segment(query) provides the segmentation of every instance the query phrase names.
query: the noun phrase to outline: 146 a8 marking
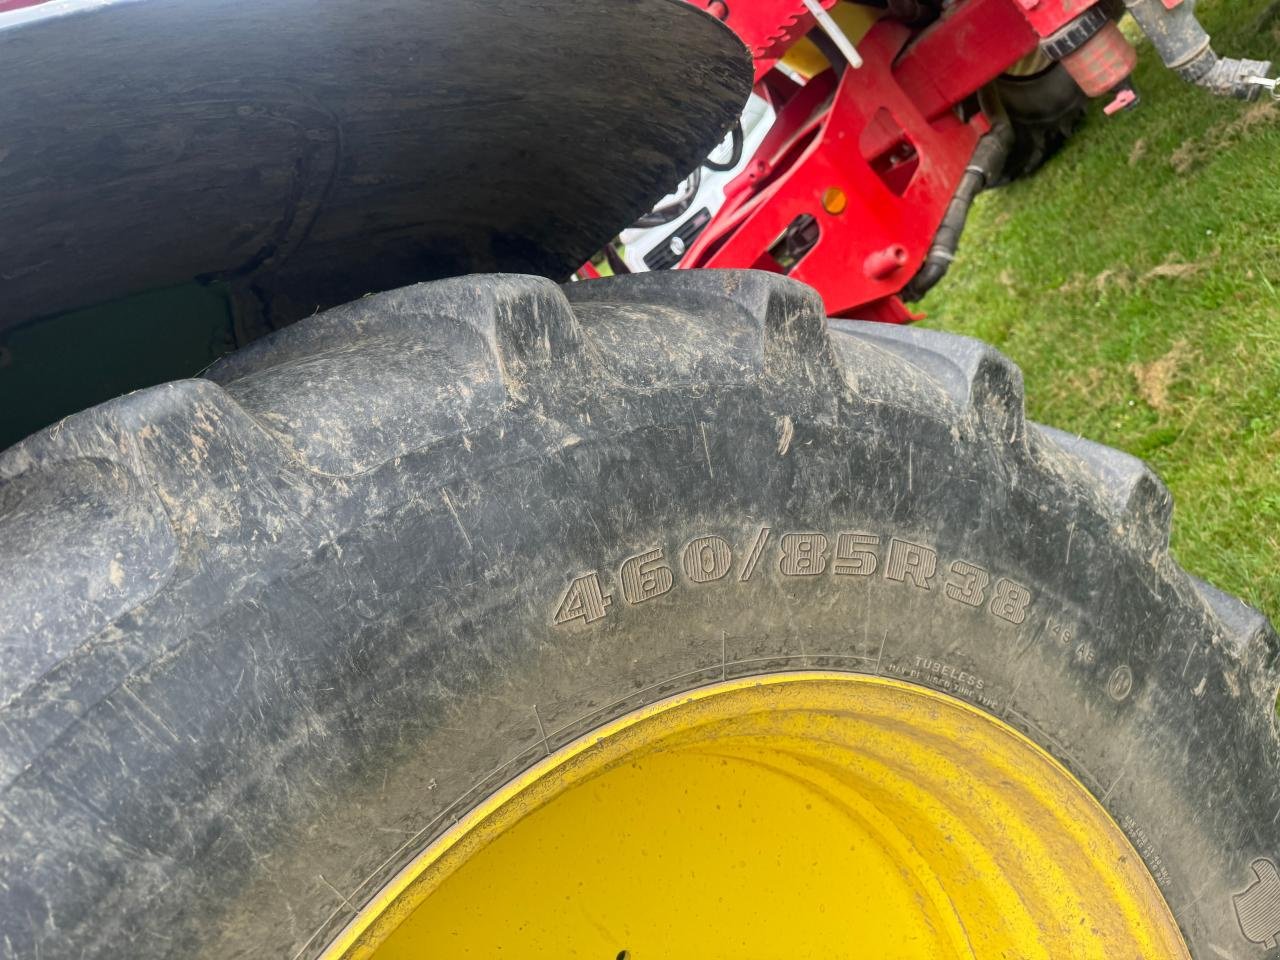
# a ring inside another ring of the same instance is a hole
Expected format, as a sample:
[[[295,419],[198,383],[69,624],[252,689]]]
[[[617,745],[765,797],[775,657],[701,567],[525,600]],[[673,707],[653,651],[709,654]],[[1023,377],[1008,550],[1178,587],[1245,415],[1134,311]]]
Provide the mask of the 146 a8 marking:
[[[940,589],[948,600],[973,608],[985,608],[992,615],[1013,625],[1024,623],[1032,597],[1027,587],[1007,578],[994,578],[987,569],[964,559],[953,560],[940,575],[938,552],[929,545],[862,531],[820,532],[786,532],[775,538],[771,527],[762,527],[735,565],[735,550],[726,539],[717,535],[696,536],[669,558],[662,547],[653,547],[626,558],[619,564],[617,580],[625,604],[636,606],[668,594],[679,582],[698,585],[732,578],[737,584],[752,581],[766,557],[783,577],[883,578],[923,590]],[[615,595],[606,592],[597,571],[578,576],[569,585],[553,615],[554,624],[592,623],[607,617]]]

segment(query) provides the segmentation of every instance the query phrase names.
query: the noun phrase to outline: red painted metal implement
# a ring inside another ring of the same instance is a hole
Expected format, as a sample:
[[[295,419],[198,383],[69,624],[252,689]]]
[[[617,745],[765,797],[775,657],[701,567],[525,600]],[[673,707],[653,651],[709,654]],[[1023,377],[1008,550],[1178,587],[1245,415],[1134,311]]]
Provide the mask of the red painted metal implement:
[[[802,0],[739,0],[731,4],[721,0],[687,0],[692,4],[707,10],[710,14],[725,21],[743,41],[750,51],[756,66],[756,80],[760,79],[769,72],[792,44],[807,35],[815,25],[815,20]],[[820,0],[822,7],[829,8],[836,5],[837,0]]]
[[[905,310],[890,301],[920,266],[977,141],[990,125],[980,113],[967,120],[944,111],[931,120],[902,88],[891,68],[910,38],[910,29],[886,20],[874,27],[859,47],[865,62],[863,69],[824,73],[798,89],[780,106],[779,117],[753,165],[731,186],[727,203],[683,259],[682,267],[748,266],[784,273],[819,287],[833,316],[851,313],[886,319],[905,318]],[[793,265],[780,260],[774,246],[787,229],[807,216],[816,223],[817,237]],[[822,204],[823,193],[836,187],[848,198],[840,212],[830,213]]]
[[[998,178],[1013,137],[991,85],[1011,70],[1048,72],[1057,61],[1085,96],[1105,99],[1107,116],[1132,108],[1139,98],[1129,81],[1137,54],[1115,22],[1127,5],[1164,60],[1189,80],[1219,93],[1251,99],[1270,64],[1217,58],[1188,4],[1173,0],[989,0],[958,0],[945,8],[931,0],[884,0],[881,18],[859,42],[856,57],[841,56],[850,40],[833,32],[826,10],[842,6],[831,0],[781,0],[687,0],[725,21],[747,45],[755,60],[756,93],[774,107],[777,119],[743,169],[724,189],[724,202],[681,254],[677,267],[747,267],[785,273],[817,287],[833,315],[900,322],[916,319],[901,300],[917,299],[939,279],[953,256],[972,196]],[[806,37],[816,42],[832,68],[809,76],[788,67],[787,51]],[[988,133],[993,150],[978,149]]]
[[[726,202],[681,260],[681,268],[745,266],[786,273],[821,290],[831,314],[903,322],[914,318],[896,296],[921,267],[978,142],[992,125],[982,110],[962,108],[985,85],[1036,48],[1038,38],[1016,0],[970,0],[959,4],[922,32],[888,18],[876,24],[859,44],[862,67],[821,73],[802,85],[781,73],[776,63],[800,30],[814,26],[800,2],[735,4],[726,19],[757,57],[757,89],[779,111],[775,124],[746,170],[726,190]],[[843,198],[837,210],[822,201],[833,190]]]

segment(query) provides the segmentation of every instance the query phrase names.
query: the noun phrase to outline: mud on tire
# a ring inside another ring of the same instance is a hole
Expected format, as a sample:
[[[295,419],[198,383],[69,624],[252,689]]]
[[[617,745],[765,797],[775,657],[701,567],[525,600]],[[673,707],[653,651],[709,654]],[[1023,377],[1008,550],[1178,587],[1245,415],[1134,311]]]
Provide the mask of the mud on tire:
[[[1269,899],[1280,849],[1280,744],[1275,727],[1278,639],[1261,615],[1184,573],[1168,556],[1169,493],[1138,460],[1024,420],[1020,372],[986,345],[929,331],[827,321],[815,293],[774,275],[700,270],[567,286],[522,276],[465,277],[371,296],[281,331],[194,379],[139,392],[75,416],[0,455],[0,561],[9,579],[0,606],[0,947],[4,957],[314,957],[381,885],[464,810],[554,748],[636,706],[725,677],[818,668],[884,675],[944,691],[1013,724],[1059,759],[1104,803],[1155,876],[1197,958],[1277,956]],[[664,590],[637,593],[621,571],[640,556],[660,556],[674,573]],[[725,575],[711,579],[681,565],[687,547],[708,537],[723,545]]]

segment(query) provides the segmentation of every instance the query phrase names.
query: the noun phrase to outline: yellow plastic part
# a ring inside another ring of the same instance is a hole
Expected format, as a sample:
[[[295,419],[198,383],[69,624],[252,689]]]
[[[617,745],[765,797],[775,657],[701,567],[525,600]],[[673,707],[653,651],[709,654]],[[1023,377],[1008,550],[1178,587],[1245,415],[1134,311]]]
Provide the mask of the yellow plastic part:
[[[1046,71],[1055,63],[1049,56],[1038,48],[1013,65],[1005,72],[1007,76],[1022,77],[1030,77]]]
[[[848,2],[841,2],[828,11],[844,34],[856,45],[882,15],[881,10]],[[830,67],[830,63],[814,43],[807,38],[801,38],[788,48],[781,62],[787,67],[807,80]]]
[[[547,758],[466,816],[383,891],[330,949],[326,958],[520,958],[661,960],[849,958],[872,960],[1023,960],[1188,958],[1176,923],[1141,860],[1103,808],[1071,774],[1036,745],[996,719],[956,699],[897,681],[832,673],[803,673],[722,683],[625,716]]]

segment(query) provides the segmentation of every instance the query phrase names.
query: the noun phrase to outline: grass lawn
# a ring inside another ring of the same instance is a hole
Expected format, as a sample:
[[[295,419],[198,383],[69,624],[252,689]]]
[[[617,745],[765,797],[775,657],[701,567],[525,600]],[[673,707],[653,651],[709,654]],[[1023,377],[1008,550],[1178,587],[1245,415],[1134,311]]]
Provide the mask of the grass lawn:
[[[1267,99],[1253,105],[1222,101],[1184,85],[1144,41],[1136,82],[1145,102],[1134,112],[1107,120],[1096,105],[1084,127],[1059,156],[1032,179],[980,197],[951,274],[924,303],[929,325],[991,341],[1023,367],[1029,412],[1032,418],[1128,451],[1150,463],[1169,485],[1177,503],[1172,541],[1175,555],[1187,569],[1252,603],[1280,624],[1280,104]],[[1197,9],[1221,54],[1280,60],[1280,3],[1273,0],[1201,0]]]

